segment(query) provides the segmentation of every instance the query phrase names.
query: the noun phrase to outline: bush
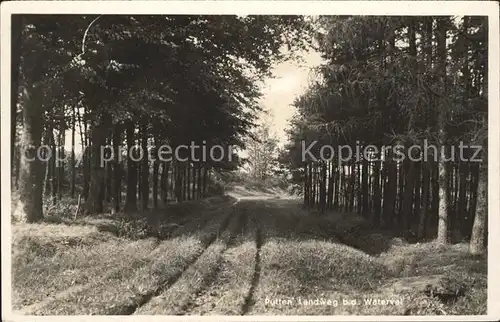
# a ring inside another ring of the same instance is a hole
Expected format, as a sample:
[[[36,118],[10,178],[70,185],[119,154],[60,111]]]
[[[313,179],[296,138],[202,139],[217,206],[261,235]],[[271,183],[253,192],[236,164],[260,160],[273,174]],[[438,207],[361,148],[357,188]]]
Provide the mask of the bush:
[[[290,184],[287,179],[282,176],[267,177],[262,179],[253,177],[248,173],[240,171],[236,171],[232,172],[226,172],[217,174],[214,178],[214,183],[222,185],[225,190],[229,189],[236,186],[242,186],[249,190],[255,190],[264,192],[268,192],[269,190],[277,188],[289,191],[290,187]]]

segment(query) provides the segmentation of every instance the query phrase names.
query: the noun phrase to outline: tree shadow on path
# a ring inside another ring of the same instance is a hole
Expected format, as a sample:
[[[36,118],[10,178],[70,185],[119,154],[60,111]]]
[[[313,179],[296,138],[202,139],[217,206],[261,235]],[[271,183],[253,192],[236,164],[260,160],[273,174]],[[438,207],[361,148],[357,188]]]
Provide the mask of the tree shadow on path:
[[[349,213],[327,212],[323,214],[318,214],[302,209],[300,201],[288,199],[269,199],[265,200],[246,200],[244,205],[249,213],[253,213],[257,220],[267,232],[266,238],[281,238],[299,240],[325,240],[344,244],[362,251],[370,255],[378,255],[388,250],[395,242],[394,237],[389,232],[376,229],[375,230],[367,220],[355,213]]]

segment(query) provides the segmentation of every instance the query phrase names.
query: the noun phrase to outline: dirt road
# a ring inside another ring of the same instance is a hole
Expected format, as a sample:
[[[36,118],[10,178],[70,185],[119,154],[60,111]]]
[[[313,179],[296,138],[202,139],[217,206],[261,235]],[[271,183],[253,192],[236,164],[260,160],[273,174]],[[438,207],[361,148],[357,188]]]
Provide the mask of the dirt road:
[[[161,237],[132,240],[93,230],[80,237],[80,243],[57,248],[60,241],[55,239],[50,241],[54,250],[48,253],[21,252],[14,256],[14,307],[23,314],[57,315],[94,314],[226,315],[279,314],[305,315],[328,314],[408,314],[415,305],[426,305],[434,301],[424,295],[423,286],[430,276],[439,280],[447,271],[464,269],[471,275],[470,265],[475,265],[478,278],[482,276],[482,263],[472,263],[464,268],[467,251],[459,247],[451,249],[430,248],[436,246],[415,247],[401,244],[379,232],[373,231],[355,214],[331,214],[324,216],[309,213],[301,209],[299,201],[278,199],[260,198],[254,196],[209,207],[205,210],[176,217],[177,225],[169,225],[171,231]],[[429,258],[429,253],[447,257],[445,266],[433,261],[432,270],[422,263]],[[421,292],[411,290],[416,287],[422,288]],[[49,225],[39,229],[55,229]],[[31,237],[31,243],[40,242]]]

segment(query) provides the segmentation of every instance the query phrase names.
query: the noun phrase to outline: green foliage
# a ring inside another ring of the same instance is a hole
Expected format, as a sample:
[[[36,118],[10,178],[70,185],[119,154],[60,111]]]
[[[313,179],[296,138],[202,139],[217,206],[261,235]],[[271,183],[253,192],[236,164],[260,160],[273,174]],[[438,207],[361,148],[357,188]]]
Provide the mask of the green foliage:
[[[207,140],[208,146],[216,144],[245,146],[244,137],[250,132],[259,108],[257,102],[260,92],[256,81],[269,74],[271,66],[276,62],[289,58],[282,54],[282,46],[288,46],[292,55],[310,43],[309,26],[302,16],[134,16],[119,15],[85,16],[54,15],[50,16],[22,16],[21,55],[21,84],[42,86],[44,91],[45,127],[67,129],[71,127],[71,116],[75,108],[84,110],[83,121],[89,125],[98,121],[103,114],[109,115],[114,124],[129,120],[135,121],[145,117],[161,142],[179,145],[187,142]],[[20,105],[24,105],[27,97],[21,96]]]
[[[124,135],[127,130],[127,144],[133,145],[132,139],[140,141],[143,146],[167,144],[174,149],[182,145],[203,145],[209,149],[215,145],[245,147],[246,139],[255,124],[256,116],[260,109],[257,102],[261,94],[258,81],[269,75],[273,64],[293,57],[297,51],[310,45],[309,24],[303,16],[247,16],[213,15],[159,16],[101,15],[97,16],[77,15],[28,15],[19,17],[14,33],[21,46],[12,55],[21,57],[19,64],[19,78],[13,88],[18,94],[18,104],[25,115],[36,115],[22,119],[24,133],[20,137],[33,138],[35,146],[41,143],[62,144],[66,130],[77,131],[85,148],[92,146],[85,158],[83,194],[86,212],[101,212],[103,195],[98,193],[98,182],[104,178],[89,164],[99,159],[99,145],[112,144],[117,148],[124,145]],[[241,160],[234,154],[232,160],[227,157],[221,161],[205,162],[199,167],[211,171],[232,171],[241,164]],[[42,209],[39,196],[33,196],[36,211],[42,218]],[[60,183],[65,180],[47,170],[47,177]],[[191,166],[200,158],[199,154],[185,162],[181,167]],[[147,175],[151,164],[140,167],[143,179]],[[12,148],[16,145],[16,127],[12,127]],[[180,185],[187,186],[194,176],[186,176]],[[120,180],[118,170],[113,167],[113,179]],[[32,187],[26,180],[21,180],[21,186]],[[178,200],[185,198],[179,193],[178,184],[176,190]],[[35,112],[43,110],[40,122]],[[289,47],[288,54],[282,54],[285,46]],[[147,199],[143,199],[142,207],[147,207]],[[222,193],[221,188],[208,193]],[[57,140],[52,139],[54,131],[58,134]],[[34,129],[36,124],[40,125],[41,132]],[[106,184],[109,193],[112,180]],[[118,210],[120,205],[113,204],[113,209]],[[17,112],[14,100],[12,111]],[[171,168],[179,167],[175,161]],[[74,193],[75,180],[71,186]],[[132,179],[128,186],[135,184]],[[148,184],[148,179],[140,183]]]
[[[254,132],[251,133],[251,136],[246,144],[248,157],[246,159],[250,176],[255,180],[259,180],[264,181],[271,177],[277,169],[278,145],[278,140],[275,133],[272,133],[270,123],[265,122],[257,127]]]
[[[298,114],[290,129],[289,158],[286,162],[293,168],[301,167],[299,141],[319,140],[319,144],[354,145],[357,140],[362,144],[382,145],[393,142],[418,143],[425,138],[434,143],[437,137],[436,118],[436,109],[444,109],[447,121],[446,128],[448,142],[453,143],[462,140],[466,142],[483,142],[487,128],[484,115],[487,110],[485,85],[482,81],[486,62],[486,37],[487,25],[485,19],[449,17],[440,18],[448,28],[449,49],[451,56],[447,69],[446,89],[441,85],[436,74],[436,66],[428,61],[426,37],[434,37],[426,29],[428,25],[432,28],[433,18],[342,16],[322,16],[315,22],[318,30],[316,37],[317,49],[327,62],[316,70],[317,80],[295,102]],[[414,28],[419,37],[414,53],[409,44],[410,27]],[[465,63],[470,78],[465,82],[463,75]],[[465,18],[468,24],[465,32],[464,25]],[[464,52],[466,47],[471,52]]]

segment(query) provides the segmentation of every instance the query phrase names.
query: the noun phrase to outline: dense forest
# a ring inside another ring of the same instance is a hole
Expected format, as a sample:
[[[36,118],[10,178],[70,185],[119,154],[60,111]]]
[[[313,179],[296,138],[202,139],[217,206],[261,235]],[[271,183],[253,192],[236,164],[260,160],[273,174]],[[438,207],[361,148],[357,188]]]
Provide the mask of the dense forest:
[[[93,16],[13,16],[11,138],[12,187],[19,193],[16,213],[23,219],[34,222],[43,218],[43,205],[55,204],[65,196],[82,201],[82,211],[88,214],[101,213],[107,206],[113,212],[152,209],[173,199],[179,202],[203,197],[209,189],[211,172],[236,170],[242,163],[237,154],[218,162],[197,162],[197,155],[186,153],[181,161],[162,162],[138,157],[131,152],[136,145],[144,151],[165,144],[174,147],[195,142],[206,147],[235,145],[244,148],[260,108],[258,80],[269,74],[273,64],[312,44],[327,63],[316,69],[317,79],[294,104],[298,111],[290,130],[290,142],[281,159],[294,174],[293,181],[301,183],[305,206],[361,213],[379,227],[399,230],[406,238],[423,239],[434,235],[443,243],[464,239],[471,240],[472,253],[484,252],[487,231],[487,19],[483,17],[370,17],[325,16],[314,20],[293,16]],[[335,159],[318,161],[302,160],[301,149],[313,141],[317,143],[310,151],[317,155],[323,145],[380,148],[367,158]],[[395,161],[390,148],[380,153],[382,146],[422,146],[424,141],[438,147],[427,161]],[[484,147],[478,157],[473,148],[465,149],[465,159],[458,157],[458,144]],[[105,152],[118,156],[102,163]],[[471,156],[482,158],[483,162],[472,162]],[[84,147],[78,156],[75,146]]]
[[[268,75],[273,64],[293,56],[295,52],[308,44],[309,26],[303,17],[291,16],[101,16],[17,15],[12,18],[12,123],[11,152],[12,186],[19,196],[16,213],[21,220],[36,221],[43,218],[43,206],[54,205],[64,197],[82,200],[82,210],[87,214],[100,213],[109,207],[113,212],[157,208],[159,203],[174,199],[178,202],[200,198],[209,190],[211,172],[235,170],[241,162],[236,154],[226,155],[218,162],[207,160],[199,161],[201,150],[192,155],[187,152],[169,162],[161,162],[154,147],[165,145],[174,148],[195,143],[207,150],[216,145],[245,147],[246,137],[253,126],[257,114],[261,109],[257,102],[260,92],[258,81]],[[137,147],[152,154],[153,158],[140,157]]]
[[[10,278],[12,311],[20,315],[369,315],[485,315],[488,311],[487,197],[488,157],[488,22],[485,16],[420,16],[156,15],[74,15],[13,15],[11,53],[11,218]],[[282,121],[295,111],[286,132],[274,123],[273,115]]]
[[[327,16],[317,20],[315,42],[326,63],[317,69],[317,79],[295,103],[298,113],[289,132],[290,142],[282,158],[294,174],[294,181],[303,184],[304,206],[312,208],[360,213],[378,227],[399,231],[403,236],[416,240],[436,237],[441,244],[470,239],[471,253],[484,252],[487,233],[487,124],[488,117],[487,94],[487,33],[487,18],[475,16],[455,17],[367,17]],[[339,150],[341,155],[330,155],[319,159],[320,155],[326,155],[324,145],[351,147]],[[397,145],[408,151],[405,159],[396,160],[394,150],[381,147]],[[367,149],[365,156],[356,157],[356,148]],[[308,154],[309,158],[303,158],[304,147],[310,147]],[[432,145],[435,149],[423,149],[427,145]],[[355,155],[351,158],[347,155],[349,151]],[[425,150],[428,158],[422,159]],[[408,149],[414,145],[421,148]],[[461,156],[459,146],[463,146]]]

